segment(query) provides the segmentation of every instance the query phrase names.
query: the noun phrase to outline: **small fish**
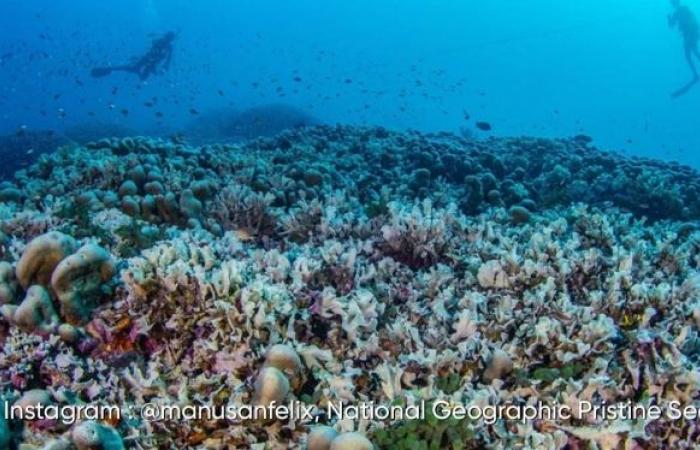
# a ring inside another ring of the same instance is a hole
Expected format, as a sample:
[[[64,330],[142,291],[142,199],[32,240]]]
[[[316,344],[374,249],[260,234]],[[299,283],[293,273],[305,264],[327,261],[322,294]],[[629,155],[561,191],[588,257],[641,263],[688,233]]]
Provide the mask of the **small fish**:
[[[120,113],[124,116],[127,117],[129,115],[129,111],[126,109],[121,109]]]
[[[292,79],[296,82],[301,82],[302,80],[302,78],[298,76],[296,76]]]
[[[465,110],[463,110],[463,116],[464,120],[468,120],[467,121],[471,118],[469,113]]]
[[[224,95],[224,94],[223,90],[220,89],[216,92],[218,92],[218,95],[223,97]]]
[[[492,127],[490,123],[482,121],[480,121],[475,123],[476,127],[480,130],[484,131],[488,131],[492,130]]]
[[[154,103],[150,101],[146,101],[143,105],[149,108],[154,106]]]
[[[160,118],[164,117],[164,114],[162,112],[158,111],[159,112],[155,112],[155,116]]]
[[[190,114],[195,115],[199,115],[199,112],[194,108],[192,108],[189,110]]]

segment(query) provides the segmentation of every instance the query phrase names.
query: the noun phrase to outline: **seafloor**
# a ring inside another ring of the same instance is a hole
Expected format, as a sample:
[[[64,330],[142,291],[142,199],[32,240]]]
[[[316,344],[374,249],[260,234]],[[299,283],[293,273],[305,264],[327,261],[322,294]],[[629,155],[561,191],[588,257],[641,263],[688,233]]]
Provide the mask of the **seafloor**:
[[[441,400],[472,405],[609,403],[699,405],[700,247],[700,175],[689,167],[598,151],[585,136],[563,140],[521,138],[472,141],[447,134],[396,133],[384,129],[319,126],[240,144],[190,147],[182,143],[145,138],[103,140],[50,153],[0,187],[0,305],[0,384],[7,405],[118,405],[126,410],[145,405],[242,405],[294,399],[321,406],[337,401],[392,405]],[[630,420],[575,415],[567,420],[497,421],[417,421],[318,420],[334,428],[314,428],[305,421],[187,420],[147,421],[137,415],[101,421],[0,420],[0,447],[30,449],[164,449],[303,448],[313,428],[310,450],[375,448],[626,449],[692,448],[699,437],[697,420]]]

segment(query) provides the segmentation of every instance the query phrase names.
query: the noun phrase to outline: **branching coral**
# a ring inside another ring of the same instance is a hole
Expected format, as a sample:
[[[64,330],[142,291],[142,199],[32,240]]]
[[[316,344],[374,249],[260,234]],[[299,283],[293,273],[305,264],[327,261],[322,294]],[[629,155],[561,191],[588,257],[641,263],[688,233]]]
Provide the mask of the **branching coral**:
[[[272,213],[269,206],[272,199],[268,196],[264,196],[253,192],[250,188],[240,185],[230,187],[226,187],[217,194],[211,207],[211,213],[217,220],[224,230],[243,230],[253,236],[260,237],[272,234],[277,228],[277,219]]]
[[[446,209],[435,209],[429,200],[425,200],[421,205],[414,205],[410,209],[398,203],[389,204],[389,215],[388,224],[382,227],[383,245],[386,249],[387,253],[413,268],[427,267],[449,257],[451,247],[460,236],[461,232],[459,224],[456,219],[456,207],[452,205]]]

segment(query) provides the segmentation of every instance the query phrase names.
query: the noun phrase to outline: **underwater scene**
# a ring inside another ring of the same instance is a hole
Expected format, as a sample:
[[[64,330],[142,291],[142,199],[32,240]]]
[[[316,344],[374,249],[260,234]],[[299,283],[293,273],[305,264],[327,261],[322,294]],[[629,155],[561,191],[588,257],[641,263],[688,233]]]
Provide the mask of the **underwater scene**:
[[[180,449],[437,450],[446,449],[643,450],[700,448],[700,0],[350,0],[55,0],[2,0],[0,23],[0,450],[163,450]]]

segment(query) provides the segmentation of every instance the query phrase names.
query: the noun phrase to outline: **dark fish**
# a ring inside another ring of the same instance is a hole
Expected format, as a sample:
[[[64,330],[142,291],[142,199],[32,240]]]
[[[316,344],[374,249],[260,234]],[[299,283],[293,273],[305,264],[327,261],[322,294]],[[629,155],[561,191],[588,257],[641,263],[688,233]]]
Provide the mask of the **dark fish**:
[[[111,95],[116,95],[118,91],[118,87],[114,86],[116,87],[113,87],[111,93],[113,94]]]
[[[196,109],[192,108],[189,110],[190,114],[194,115],[198,115],[199,113]]]
[[[164,114],[161,112],[156,112],[155,115],[160,118],[164,117]]]
[[[463,114],[464,120],[470,120],[470,114],[468,112],[463,110]]]
[[[149,108],[154,106],[154,103],[150,101],[146,101],[143,105]]]
[[[352,79],[348,79],[350,78],[346,79],[343,81],[347,84],[351,84],[353,82]]]
[[[477,128],[483,131],[490,131],[492,128],[491,124],[490,124],[487,122],[480,121],[475,124]]]
[[[126,109],[121,109],[120,113],[124,116],[125,116],[125,117],[129,115],[129,111]]]
[[[216,92],[218,92],[219,96],[222,96],[223,98],[224,94],[223,90],[220,89]]]
[[[301,77],[297,76],[296,76],[292,79],[296,82],[300,82],[302,81]]]

